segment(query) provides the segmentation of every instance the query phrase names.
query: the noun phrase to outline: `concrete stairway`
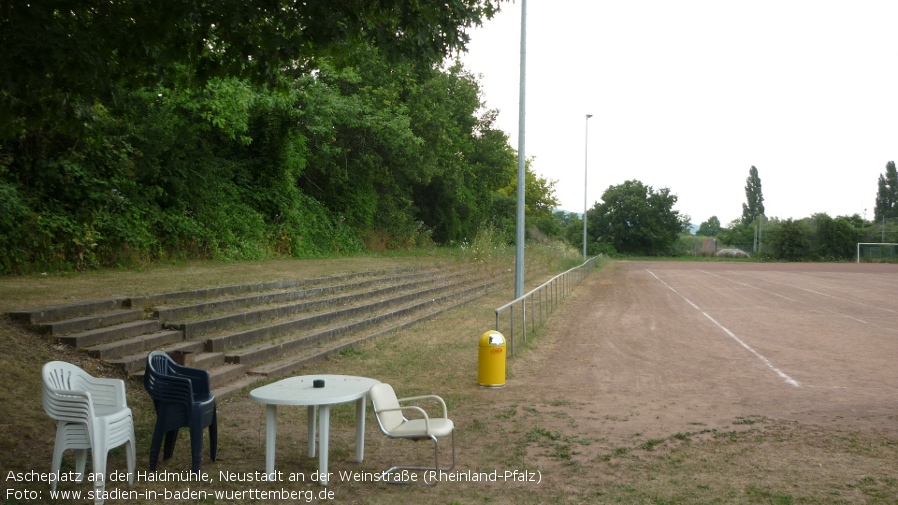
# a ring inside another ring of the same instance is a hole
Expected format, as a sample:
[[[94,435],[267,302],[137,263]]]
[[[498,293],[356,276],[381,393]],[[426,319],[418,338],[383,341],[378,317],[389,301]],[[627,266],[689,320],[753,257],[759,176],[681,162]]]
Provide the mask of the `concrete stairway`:
[[[139,297],[123,297],[11,312],[8,316],[39,333],[114,365],[136,378],[141,378],[148,351],[162,349],[183,364],[209,370],[215,395],[222,397],[265,377],[290,375],[306,365],[364,341],[419,322],[484,295],[498,286],[498,278],[462,269],[448,270],[405,269],[367,272],[304,280],[228,286]]]

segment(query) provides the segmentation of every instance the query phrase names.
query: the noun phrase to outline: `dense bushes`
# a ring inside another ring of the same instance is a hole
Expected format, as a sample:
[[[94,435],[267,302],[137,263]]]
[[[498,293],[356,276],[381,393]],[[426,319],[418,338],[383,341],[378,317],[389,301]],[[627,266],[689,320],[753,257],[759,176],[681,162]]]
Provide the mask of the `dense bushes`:
[[[30,130],[0,145],[0,273],[50,269],[78,269],[179,258],[259,258],[274,254],[304,256],[361,251],[362,237],[381,236],[389,247],[410,246],[432,239],[444,243],[473,238],[478,226],[493,217],[493,200],[514,176],[515,155],[504,133],[493,129],[494,111],[481,118],[474,116],[481,106],[477,82],[458,65],[446,70],[387,65],[371,50],[361,57],[321,65],[321,69],[277,88],[257,87],[235,78],[213,79],[200,88],[190,86],[189,72],[169,86],[120,94],[117,108],[84,107],[84,128],[76,135]]]
[[[857,243],[866,241],[879,242],[880,225],[865,222],[859,215],[831,217],[824,213],[818,213],[809,218],[799,220],[791,219],[765,219],[763,223],[749,224],[736,223],[718,235],[720,244],[734,246],[750,252],[758,248],[760,256],[774,260],[797,261],[841,261],[855,259],[857,250]]]

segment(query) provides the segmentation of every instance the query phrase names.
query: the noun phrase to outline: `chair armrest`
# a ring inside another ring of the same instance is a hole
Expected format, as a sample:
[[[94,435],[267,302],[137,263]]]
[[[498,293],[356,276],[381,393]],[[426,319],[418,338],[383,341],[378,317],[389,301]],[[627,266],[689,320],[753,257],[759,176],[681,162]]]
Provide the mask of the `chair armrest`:
[[[425,422],[425,432],[428,436],[430,434],[429,425],[429,417],[424,409],[420,407],[416,406],[401,406],[397,408],[385,409],[376,411],[376,415],[377,414],[385,412],[400,411],[412,410],[418,412],[422,415]]]
[[[209,372],[203,369],[188,367],[173,363],[168,364],[172,371],[179,376],[186,378],[191,381],[193,395],[205,395],[207,396],[211,394]]]
[[[162,374],[151,372],[153,387],[147,387],[148,394],[156,400],[173,401],[182,402],[187,405],[193,402],[193,384],[190,378],[179,375],[174,375]],[[147,381],[150,376],[145,376],[145,386]]]
[[[416,396],[403,398],[396,400],[400,403],[411,401],[424,400],[428,399],[431,400],[435,400],[441,404],[443,412],[443,418],[448,418],[448,414],[446,405],[444,400],[440,396],[434,395],[422,395],[420,396]]]
[[[42,392],[42,402],[45,411],[54,419],[80,422],[95,416],[91,393],[84,390],[71,390],[67,389],[63,390],[45,386]]]
[[[91,401],[99,405],[118,407],[126,407],[127,404],[124,381],[120,379],[85,376],[83,378],[85,391],[90,394]]]

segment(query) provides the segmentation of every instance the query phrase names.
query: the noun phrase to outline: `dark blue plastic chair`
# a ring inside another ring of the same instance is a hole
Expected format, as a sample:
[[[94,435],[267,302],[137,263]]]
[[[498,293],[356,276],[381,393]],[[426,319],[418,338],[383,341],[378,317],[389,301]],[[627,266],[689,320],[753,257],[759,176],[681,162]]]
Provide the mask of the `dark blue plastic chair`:
[[[163,351],[153,351],[148,355],[144,376],[144,385],[153,401],[157,417],[151,445],[149,468],[155,471],[163,436],[165,440],[163,459],[171,459],[179,429],[183,427],[189,428],[192,455],[192,471],[198,473],[201,467],[203,436],[203,429],[209,427],[211,461],[215,461],[217,452],[217,424],[216,399],[210,391],[209,371],[178,365]]]

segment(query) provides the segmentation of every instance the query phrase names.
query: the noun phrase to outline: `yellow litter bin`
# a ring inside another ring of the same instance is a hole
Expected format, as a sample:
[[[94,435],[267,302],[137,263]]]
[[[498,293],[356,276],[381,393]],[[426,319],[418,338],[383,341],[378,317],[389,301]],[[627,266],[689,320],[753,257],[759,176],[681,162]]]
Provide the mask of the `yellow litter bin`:
[[[481,386],[492,387],[505,387],[506,365],[506,341],[503,335],[497,331],[487,331],[481,335],[479,342],[478,367],[478,382]]]

